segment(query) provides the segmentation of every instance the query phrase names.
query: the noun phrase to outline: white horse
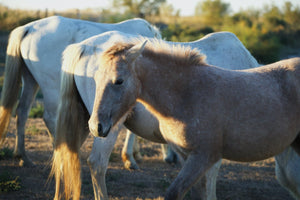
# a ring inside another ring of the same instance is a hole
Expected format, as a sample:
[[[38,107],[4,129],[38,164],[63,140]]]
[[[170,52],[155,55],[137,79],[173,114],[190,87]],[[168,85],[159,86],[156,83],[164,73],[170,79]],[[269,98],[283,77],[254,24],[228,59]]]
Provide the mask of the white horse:
[[[23,87],[17,110],[17,134],[14,155],[22,159],[24,165],[31,166],[32,163],[25,153],[24,136],[24,129],[32,103],[36,95],[39,86],[44,96],[44,111],[43,118],[51,134],[54,134],[56,112],[58,104],[60,82],[61,60],[62,53],[66,46],[83,40],[95,35],[112,30],[116,30],[151,37],[161,37],[159,31],[153,26],[143,19],[134,19],[115,24],[104,24],[55,16],[51,17],[35,21],[23,26],[19,27],[12,31],[8,44],[6,61],[4,86],[1,98],[0,123],[0,140],[4,139],[11,115],[12,110],[17,101],[20,87],[21,77],[22,79]]]
[[[26,25],[19,27],[12,31],[8,42],[7,53],[5,68],[5,77],[4,84],[1,96],[0,119],[0,139],[4,139],[11,115],[11,111],[17,102],[21,80],[22,80],[23,87],[16,114],[17,118],[17,130],[16,143],[14,153],[15,156],[20,157],[23,165],[29,166],[33,165],[25,152],[24,138],[25,126],[28,116],[29,111],[38,89],[40,87],[44,97],[44,113],[43,118],[51,134],[54,134],[56,111],[58,106],[60,82],[61,60],[63,50],[70,44],[78,42],[95,35],[111,30],[118,30],[129,33],[151,37],[161,37],[158,29],[151,25],[146,21],[142,19],[133,19],[115,24],[104,24],[66,18],[57,16],[51,17],[35,21]],[[108,143],[102,146],[110,146]],[[102,190],[106,193],[106,187]],[[94,179],[92,181],[99,181]]]
[[[68,197],[73,193],[74,197],[79,198],[80,184],[80,175],[79,177],[80,168],[78,160],[78,151],[85,138],[88,130],[79,127],[86,127],[89,114],[92,110],[95,96],[95,89],[94,74],[97,69],[95,65],[97,58],[95,55],[103,51],[107,46],[116,41],[125,41],[132,37],[127,34],[112,32],[93,37],[79,44],[69,46],[64,53],[64,70],[62,80],[62,85],[67,86],[61,88],[61,103],[58,114],[57,136],[54,160],[52,172],[56,174],[57,185],[56,192],[56,198],[58,196],[61,177],[64,177],[65,190]],[[198,41],[182,44],[197,48],[207,55],[207,62],[224,67],[232,67],[238,70],[242,65],[246,68],[257,67],[258,63],[256,61],[236,37],[236,36],[230,33],[219,33],[211,34]],[[92,179],[103,180],[97,183],[101,185],[94,185],[95,196],[97,198],[100,190],[105,187],[105,175],[108,162],[108,158],[111,152],[117,136],[117,130],[110,133],[106,139],[98,138],[94,141],[93,152],[98,154],[91,154],[88,160],[90,167],[93,172]],[[159,128],[157,120],[150,114],[138,103],[132,114],[125,120],[125,125],[138,135],[157,142],[166,142],[159,138]],[[204,199],[216,199],[215,190],[216,177],[221,161],[219,161],[206,175],[201,181],[201,194]],[[73,110],[72,115],[74,118],[70,119],[67,112],[69,110]],[[66,165],[77,166],[72,172]],[[78,122],[77,114],[85,113]],[[107,194],[102,191],[102,197],[107,198]],[[103,38],[111,38],[105,39],[106,43],[103,42]],[[76,104],[79,107],[71,107]],[[79,91],[81,98],[77,95]],[[78,101],[83,103],[77,104]],[[72,152],[70,154],[70,147]],[[110,144],[111,146],[105,144]]]

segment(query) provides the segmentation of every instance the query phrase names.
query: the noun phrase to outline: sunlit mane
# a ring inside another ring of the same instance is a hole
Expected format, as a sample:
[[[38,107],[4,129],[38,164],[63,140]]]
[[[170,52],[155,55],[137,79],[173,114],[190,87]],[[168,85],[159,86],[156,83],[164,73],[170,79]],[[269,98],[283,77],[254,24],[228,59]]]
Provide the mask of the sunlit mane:
[[[170,45],[164,41],[155,39],[151,39],[146,45],[144,50],[142,54],[145,57],[159,61],[160,64],[167,63],[172,63],[179,66],[193,66],[202,65],[206,64],[205,59],[205,55],[201,54],[197,49],[191,49],[190,47],[186,47],[181,45]],[[138,38],[140,39],[135,39],[127,43],[121,42],[116,43],[108,49],[103,53],[104,58],[111,60],[116,56],[121,55],[127,50],[136,44],[138,44],[145,41],[145,38]]]

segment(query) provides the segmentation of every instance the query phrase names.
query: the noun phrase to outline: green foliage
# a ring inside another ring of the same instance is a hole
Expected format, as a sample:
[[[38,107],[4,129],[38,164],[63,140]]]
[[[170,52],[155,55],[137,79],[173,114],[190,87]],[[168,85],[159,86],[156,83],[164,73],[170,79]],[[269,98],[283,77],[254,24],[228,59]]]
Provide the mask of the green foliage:
[[[13,177],[8,171],[3,171],[5,172],[1,172],[0,177],[0,194],[3,193],[14,191],[17,191],[21,189],[21,185],[18,175],[17,177]]]
[[[36,11],[34,12],[30,11],[18,10],[14,10],[7,8],[9,7],[2,6],[0,3],[0,30],[3,31],[8,31],[18,26],[20,26],[37,19],[40,19],[40,17]]]
[[[44,107],[42,104],[42,103],[37,102],[35,106],[34,105],[30,111],[29,116],[31,118],[39,118],[43,117]]]
[[[195,14],[196,16],[200,16],[202,17],[205,24],[210,26],[215,25],[221,25],[225,16],[227,16],[229,13],[230,4],[222,2],[221,0],[206,0],[198,3],[195,10]]]
[[[114,8],[118,8],[120,10],[125,10],[125,13],[131,13],[135,16],[138,17],[142,17],[154,15],[158,15],[159,13],[160,7],[164,2],[165,4],[166,0],[113,0],[113,4]]]
[[[173,41],[186,42],[190,41],[197,40],[205,35],[209,33],[214,32],[213,28],[212,28],[208,26],[203,27],[201,26],[192,26],[182,23],[181,24],[177,23],[175,24],[171,24],[166,28],[161,31],[163,38],[165,38],[167,40]]]
[[[172,5],[168,4],[166,0],[114,0],[109,8],[100,10],[92,9],[67,11],[59,13],[50,13],[46,10],[45,12],[37,11],[27,11],[10,9],[0,4],[0,28],[1,32],[6,31],[6,33],[16,27],[29,22],[49,15],[58,14],[64,16],[105,23],[114,23],[135,17],[143,17],[153,23],[163,25],[161,30],[163,37],[168,40],[183,42],[197,40],[209,33],[220,31],[230,31],[237,35],[237,36],[255,57],[260,62],[265,64],[276,61],[280,58],[280,54],[287,49],[300,49],[300,7],[296,7],[289,1],[285,2],[282,6],[268,5],[261,9],[255,9],[243,10],[236,13],[230,14],[230,4],[222,0],[207,0],[199,1],[195,9],[195,17],[179,17],[179,11],[175,11]],[[4,43],[0,43],[0,64],[3,65],[4,61],[5,47]],[[35,112],[42,114],[41,107],[33,109],[31,116],[36,116]]]

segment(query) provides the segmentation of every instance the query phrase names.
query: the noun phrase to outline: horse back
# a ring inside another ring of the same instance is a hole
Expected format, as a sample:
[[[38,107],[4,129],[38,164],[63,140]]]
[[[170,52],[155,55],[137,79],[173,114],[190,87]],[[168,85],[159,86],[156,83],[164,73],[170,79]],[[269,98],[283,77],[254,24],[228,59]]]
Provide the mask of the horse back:
[[[265,66],[271,69],[270,74],[272,78],[276,80],[279,86],[282,95],[282,99],[289,103],[291,105],[300,105],[300,58],[290,58],[292,59],[288,59],[277,62],[273,64]]]

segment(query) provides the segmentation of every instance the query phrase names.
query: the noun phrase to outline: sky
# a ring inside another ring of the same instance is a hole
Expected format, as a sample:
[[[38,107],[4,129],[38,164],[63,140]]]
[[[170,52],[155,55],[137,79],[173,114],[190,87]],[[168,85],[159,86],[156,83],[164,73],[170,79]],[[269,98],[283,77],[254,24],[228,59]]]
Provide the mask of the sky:
[[[113,0],[0,0],[0,4],[2,4],[11,8],[28,9],[32,9],[30,10],[37,9],[44,10],[44,9],[60,11],[63,10],[77,8],[81,9],[90,8],[108,8]],[[264,5],[269,5],[274,4],[279,7],[283,5],[286,0],[258,0],[254,2],[253,0],[222,0],[222,2],[230,3],[230,6],[233,12],[237,12],[241,9],[254,8],[263,8]],[[181,16],[194,15],[194,9],[197,3],[202,1],[200,0],[167,0],[167,2],[173,5],[174,9],[180,9]],[[300,0],[289,0],[292,4],[300,7]]]

